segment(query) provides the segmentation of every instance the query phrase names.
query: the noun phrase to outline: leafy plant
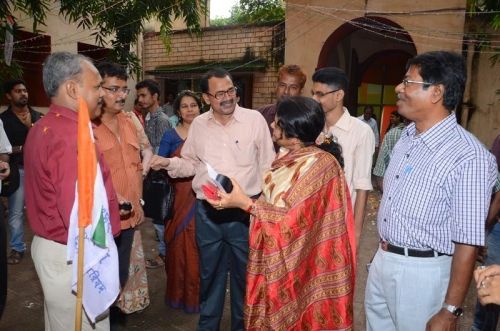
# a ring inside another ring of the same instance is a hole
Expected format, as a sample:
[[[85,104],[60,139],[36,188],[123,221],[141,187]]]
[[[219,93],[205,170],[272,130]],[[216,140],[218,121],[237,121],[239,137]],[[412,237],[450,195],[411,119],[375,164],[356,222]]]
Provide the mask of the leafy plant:
[[[248,24],[284,20],[285,16],[285,8],[283,0],[240,0],[238,4],[233,6],[231,10],[231,14],[229,18],[217,18],[211,21],[211,25],[215,26],[219,26],[235,24]]]

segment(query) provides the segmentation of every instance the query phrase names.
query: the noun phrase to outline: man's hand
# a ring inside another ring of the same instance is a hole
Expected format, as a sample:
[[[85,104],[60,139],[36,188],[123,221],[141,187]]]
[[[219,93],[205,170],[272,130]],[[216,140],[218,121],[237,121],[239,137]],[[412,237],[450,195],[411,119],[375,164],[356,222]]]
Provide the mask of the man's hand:
[[[481,304],[484,305],[491,303],[498,304],[500,303],[500,265],[492,265],[490,266],[477,268],[474,273],[474,277],[476,281],[476,285],[478,294],[478,298]]]
[[[142,151],[142,155],[143,161],[142,159],[143,173],[144,178],[148,173],[150,169],[151,166],[150,165],[153,155],[152,148],[150,147],[143,150]]]
[[[152,169],[156,170],[165,169],[169,166],[170,162],[170,159],[166,158],[156,155],[154,155],[151,160],[150,164],[149,164]]]
[[[122,210],[121,205],[128,203],[130,203],[129,201],[117,194],[117,197],[119,205],[119,210],[120,218],[123,219],[129,218],[133,210],[133,206],[130,210],[123,209]]]
[[[428,321],[426,327],[426,331],[455,331],[456,327],[457,317],[452,314],[447,310],[443,308]]]
[[[8,177],[10,173],[10,168],[9,163],[2,161],[0,161],[0,180],[2,180]]]

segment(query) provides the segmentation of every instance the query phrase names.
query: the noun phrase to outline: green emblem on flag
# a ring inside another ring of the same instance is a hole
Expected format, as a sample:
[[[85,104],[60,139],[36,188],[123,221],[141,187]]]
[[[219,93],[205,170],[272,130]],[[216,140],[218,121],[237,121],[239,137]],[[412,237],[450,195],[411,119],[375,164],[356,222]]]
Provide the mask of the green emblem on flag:
[[[94,244],[102,248],[106,248],[106,234],[104,220],[104,218],[103,214],[104,210],[102,207],[99,219],[94,232],[92,236],[92,240]]]

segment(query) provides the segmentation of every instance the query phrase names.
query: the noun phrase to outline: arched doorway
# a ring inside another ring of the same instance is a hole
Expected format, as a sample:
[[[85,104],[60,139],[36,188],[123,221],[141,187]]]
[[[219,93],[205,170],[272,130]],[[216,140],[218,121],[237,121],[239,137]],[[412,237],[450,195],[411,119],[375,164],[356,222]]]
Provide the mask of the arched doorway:
[[[405,66],[408,59],[416,55],[416,48],[409,34],[400,26],[394,22],[382,17],[360,17],[343,24],[328,37],[319,55],[317,68],[329,66],[335,66],[344,69],[349,76],[350,84],[345,103],[352,115],[360,114],[365,105],[372,105],[378,121],[380,121],[382,109],[386,106],[395,105],[396,99],[394,88],[403,78],[405,71]]]

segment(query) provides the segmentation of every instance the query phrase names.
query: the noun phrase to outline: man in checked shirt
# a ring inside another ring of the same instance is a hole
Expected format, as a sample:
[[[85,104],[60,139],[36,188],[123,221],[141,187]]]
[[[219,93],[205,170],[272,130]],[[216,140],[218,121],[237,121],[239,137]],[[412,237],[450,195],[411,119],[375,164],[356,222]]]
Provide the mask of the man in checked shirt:
[[[403,132],[393,151],[384,179],[384,193],[378,215],[378,227],[381,243],[370,268],[365,294],[365,305],[367,320],[367,330],[419,330],[455,330],[458,318],[462,313],[462,305],[469,286],[479,246],[483,246],[485,241],[485,224],[492,190],[497,172],[495,159],[477,139],[457,124],[454,110],[460,105],[466,80],[465,64],[462,56],[449,52],[440,51],[424,53],[409,60],[406,74],[402,82],[396,87],[398,112],[413,122]]]

